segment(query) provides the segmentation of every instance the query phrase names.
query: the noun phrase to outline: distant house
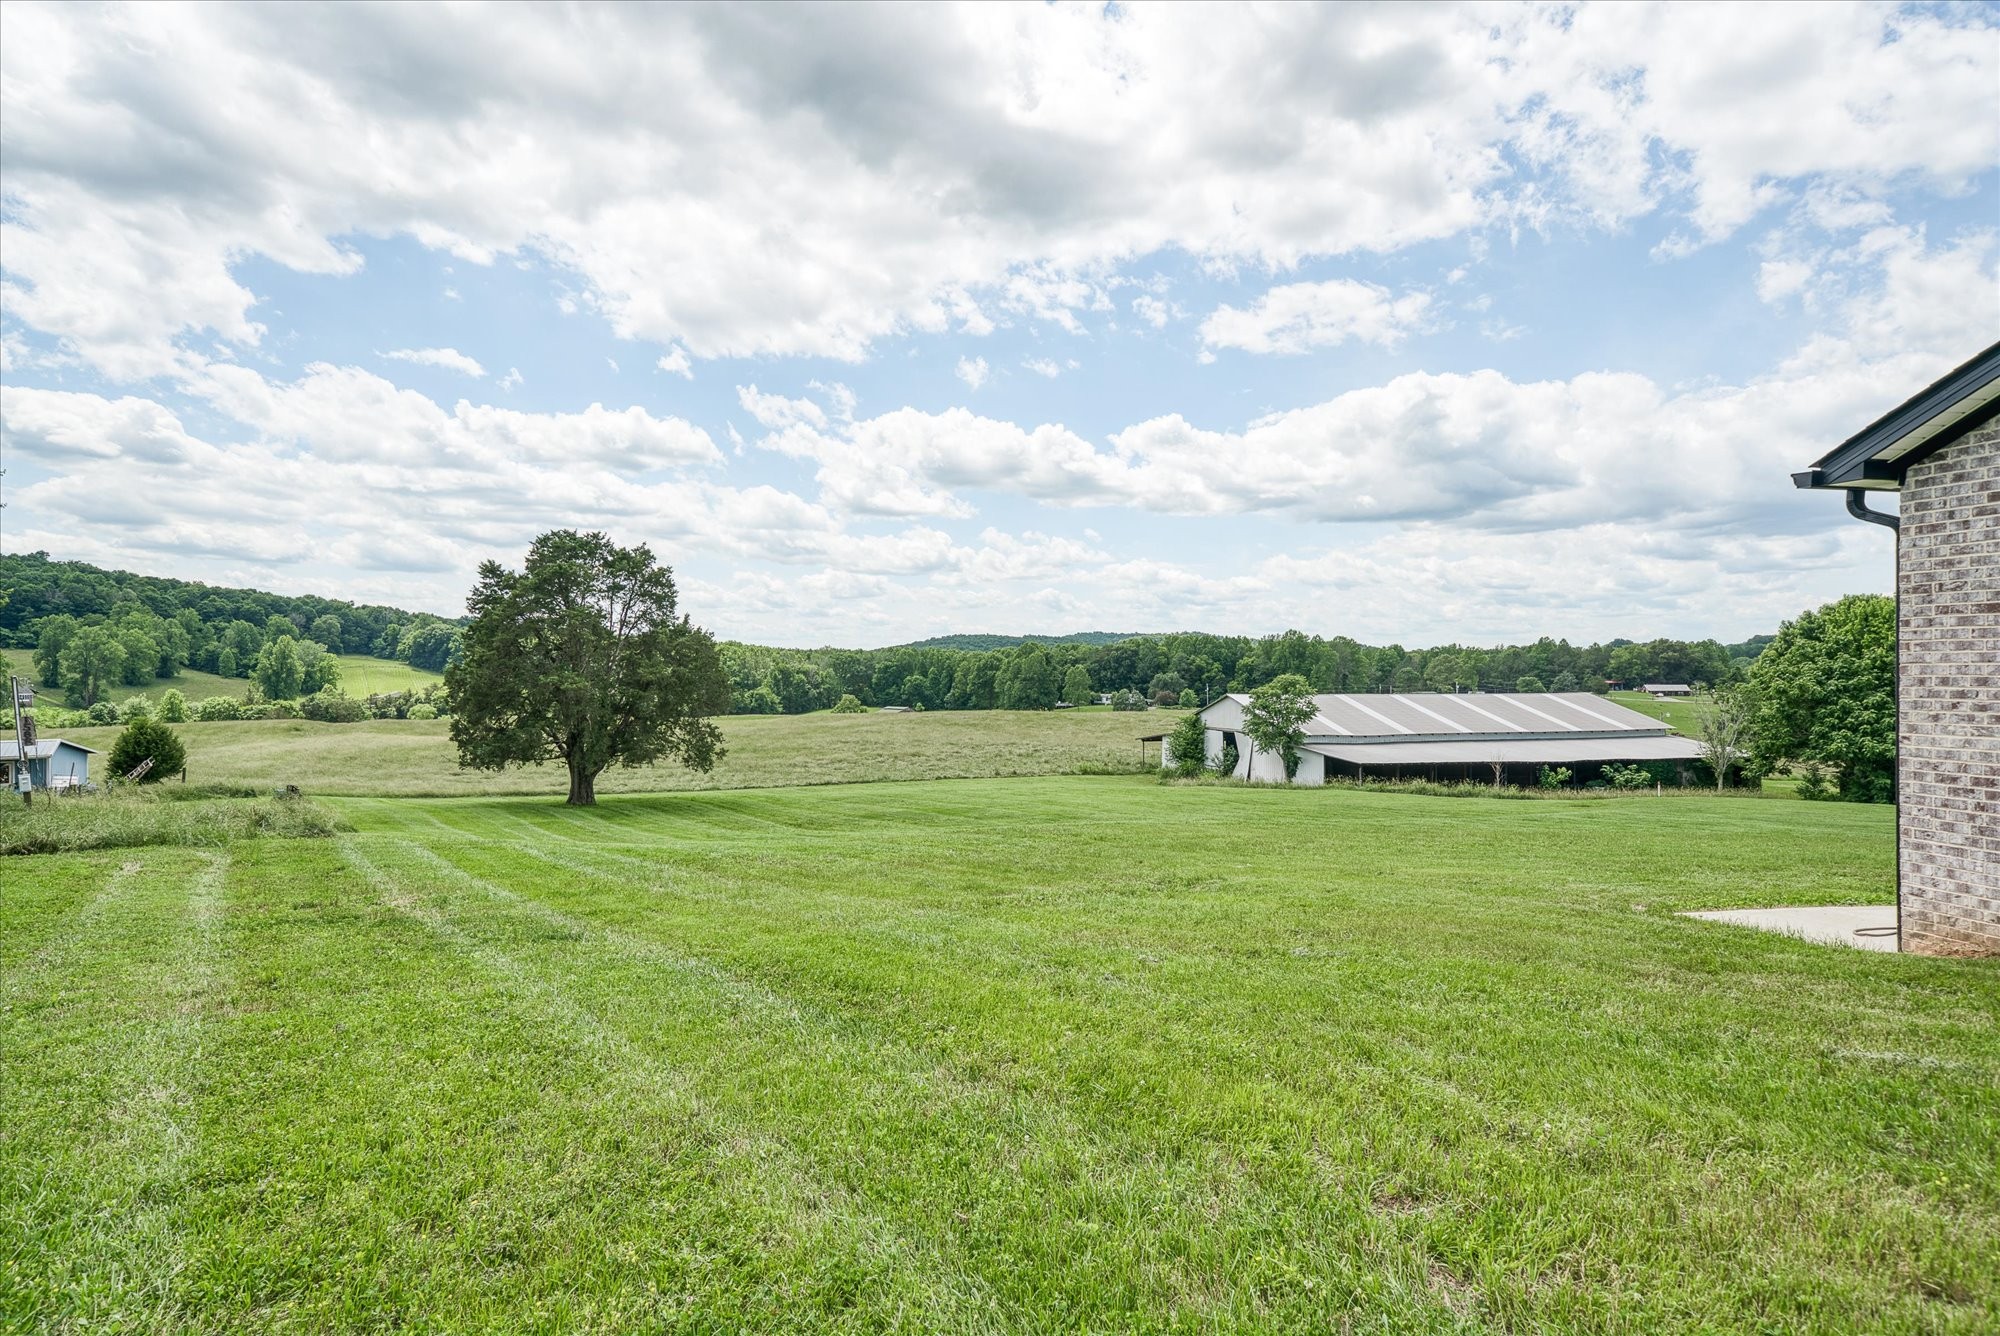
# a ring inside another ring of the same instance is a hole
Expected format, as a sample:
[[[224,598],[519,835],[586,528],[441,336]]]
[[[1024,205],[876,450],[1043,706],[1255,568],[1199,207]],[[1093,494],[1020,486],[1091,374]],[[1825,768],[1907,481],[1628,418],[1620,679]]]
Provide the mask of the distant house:
[[[1642,691],[1656,698],[1681,697],[1693,695],[1693,688],[1685,684],[1668,684],[1651,683],[1643,685]]]
[[[899,705],[887,705],[879,708],[878,712],[885,713],[903,713],[912,712],[912,707]]]
[[[1446,695],[1315,695],[1315,717],[1305,725],[1301,762],[1292,783],[1317,786],[1332,778],[1421,778],[1533,785],[1542,766],[1570,768],[1578,781],[1592,779],[1606,764],[1660,761],[1686,763],[1700,758],[1699,744],[1673,734],[1664,723],[1586,693],[1499,693]],[[1235,774],[1240,778],[1284,783],[1283,758],[1260,750],[1255,755],[1242,727],[1249,696],[1231,693],[1199,712],[1207,730],[1207,755],[1212,765],[1233,747],[1239,758]],[[1162,766],[1173,763],[1169,747],[1162,743]]]
[[[0,740],[0,786],[10,793],[18,791],[20,774],[25,770],[34,789],[59,791],[88,784],[89,758],[98,753],[93,749],[62,739],[47,739],[31,743],[24,761],[18,740]]]
[[[1897,683],[1898,920],[1903,950],[1931,954],[2000,954],[2000,419],[2000,344],[1996,344],[1857,433],[1793,479],[1798,488],[1843,491],[1848,513],[1897,533]],[[1869,491],[1900,492],[1899,513],[1873,511],[1866,502]]]

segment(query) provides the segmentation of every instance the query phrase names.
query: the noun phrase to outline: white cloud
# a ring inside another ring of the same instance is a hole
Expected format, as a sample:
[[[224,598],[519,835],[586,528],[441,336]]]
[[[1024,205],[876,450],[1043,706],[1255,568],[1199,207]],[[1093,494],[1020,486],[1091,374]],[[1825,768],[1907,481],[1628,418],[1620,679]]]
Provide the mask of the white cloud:
[[[4,230],[7,310],[121,381],[177,372],[176,339],[201,332],[243,349],[267,334],[236,264],[253,255],[302,273],[351,274],[363,261],[343,238],[405,234],[472,267],[531,251],[575,276],[563,309],[595,308],[619,334],[702,356],[811,355],[859,359],[877,339],[917,330],[991,331],[994,311],[1077,331],[1081,314],[1107,307],[1111,270],[1136,257],[1177,249],[1204,263],[1285,270],[1310,257],[1393,250],[1491,225],[1614,227],[1656,210],[1683,221],[1689,246],[1722,237],[1769,203],[1817,190],[1852,213],[1900,181],[1953,190],[1997,160],[1994,34],[1972,11],[1608,5],[1525,9],[1312,7],[1220,12],[1173,6],[1058,6],[802,12],[777,25],[755,9],[458,10],[338,9],[301,22],[289,9],[70,8],[14,4],[0,72],[9,208]]]
[[[988,379],[990,375],[989,365],[983,357],[969,359],[961,357],[956,364],[955,375],[973,390],[979,389]]]
[[[1348,279],[1286,285],[1269,289],[1246,311],[1224,305],[1209,315],[1200,326],[1203,343],[1210,348],[1235,348],[1254,353],[1297,354],[1354,340],[1392,348],[1426,326],[1432,300],[1426,292],[1407,292],[1399,297],[1379,285]]]
[[[1182,313],[1178,306],[1160,298],[1148,295],[1139,295],[1132,300],[1131,307],[1135,314],[1155,328],[1163,328],[1170,319],[1179,317]]]
[[[659,370],[678,375],[691,380],[693,376],[690,360],[687,351],[680,347],[675,347],[667,354],[660,357],[656,364]]]
[[[522,384],[524,379],[517,368],[510,367],[508,371],[497,383],[502,390],[510,391]]]
[[[1038,375],[1052,379],[1060,376],[1064,369],[1063,364],[1048,358],[1031,358],[1023,361],[1021,365],[1026,369]]]
[[[481,364],[474,359],[451,348],[395,349],[381,354],[383,358],[456,371],[469,377],[483,378],[487,373]]]

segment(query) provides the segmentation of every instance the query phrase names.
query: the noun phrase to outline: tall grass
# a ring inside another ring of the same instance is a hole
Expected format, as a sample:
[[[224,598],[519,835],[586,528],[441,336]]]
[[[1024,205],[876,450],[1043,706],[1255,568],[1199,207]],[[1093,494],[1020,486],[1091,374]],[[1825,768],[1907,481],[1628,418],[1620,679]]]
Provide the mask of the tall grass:
[[[162,786],[158,788],[45,798],[30,807],[0,802],[0,855],[56,853],[94,849],[159,845],[180,846],[218,846],[240,839],[261,837],[300,838],[328,837],[349,827],[330,809],[306,799],[219,797]]]

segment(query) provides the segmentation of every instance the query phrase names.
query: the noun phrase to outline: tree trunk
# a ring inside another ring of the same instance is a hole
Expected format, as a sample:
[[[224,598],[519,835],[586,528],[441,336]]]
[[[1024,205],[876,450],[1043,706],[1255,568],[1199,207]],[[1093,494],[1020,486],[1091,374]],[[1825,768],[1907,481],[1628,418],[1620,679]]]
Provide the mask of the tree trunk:
[[[573,806],[585,806],[594,805],[595,801],[594,787],[595,772],[587,772],[573,762],[570,767],[570,788],[566,803]]]

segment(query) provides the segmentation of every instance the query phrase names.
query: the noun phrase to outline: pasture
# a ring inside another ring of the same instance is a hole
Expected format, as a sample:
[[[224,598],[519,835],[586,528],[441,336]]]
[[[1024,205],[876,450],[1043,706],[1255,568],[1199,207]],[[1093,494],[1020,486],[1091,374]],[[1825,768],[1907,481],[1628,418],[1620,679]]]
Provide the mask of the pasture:
[[[340,667],[340,689],[357,698],[377,693],[419,689],[442,681],[442,674],[416,668],[404,663],[367,656],[342,654],[335,657]],[[223,677],[186,667],[176,677],[153,679],[139,686],[119,685],[108,690],[106,698],[117,703],[141,694],[156,700],[168,689],[179,689],[190,702],[220,695],[244,700],[251,684],[247,678]],[[36,681],[31,649],[8,649],[0,652],[7,662],[6,672]],[[63,704],[66,695],[59,690],[37,687],[38,694],[52,704]]]
[[[1716,799],[1511,803],[1157,784],[1142,777],[1075,777],[624,796],[580,812],[546,799],[335,800],[351,834],[6,859],[0,907],[0,1325],[39,1331],[1451,1331],[1985,1331],[1999,1316],[2000,977],[1989,964],[1868,955],[1673,917],[1675,909],[1789,901],[1882,902],[1893,890],[1888,809]]]
[[[990,777],[1139,769],[1138,734],[1165,731],[1181,715],[1177,712],[916,712],[905,714],[738,716],[721,719],[729,755],[705,777],[674,766],[607,770],[598,781],[599,793],[811,785],[873,781]],[[568,785],[561,765],[484,772],[459,770],[446,721],[385,720],[336,725],[299,719],[185,724],[178,729],[187,747],[190,782],[267,788],[291,782],[316,795],[377,796],[561,795]],[[108,751],[117,729],[64,729],[63,736]]]

